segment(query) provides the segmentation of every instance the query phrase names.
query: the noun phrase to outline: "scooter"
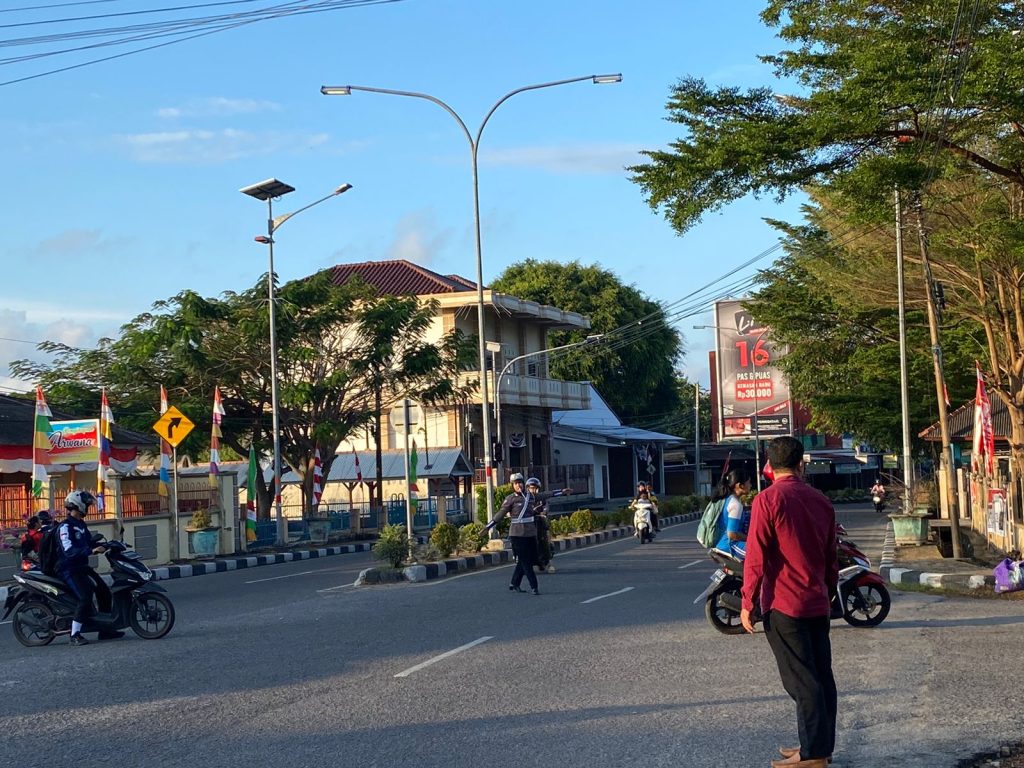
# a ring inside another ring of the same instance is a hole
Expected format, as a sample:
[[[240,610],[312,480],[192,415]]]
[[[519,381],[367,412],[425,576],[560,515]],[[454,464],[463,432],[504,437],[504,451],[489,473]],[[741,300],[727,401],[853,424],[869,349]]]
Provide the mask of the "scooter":
[[[103,544],[106,548],[105,554],[113,573],[111,613],[94,613],[83,627],[82,632],[115,631],[129,627],[142,639],[160,639],[170,632],[175,620],[174,608],[164,588],[152,582],[154,574],[142,561],[141,556],[122,541],[107,541],[100,535],[94,537],[94,544]],[[22,645],[33,647],[49,645],[57,635],[70,635],[72,620],[77,608],[78,598],[62,579],[45,575],[40,569],[13,572],[16,585],[9,590],[1,620],[11,615],[14,635]]]
[[[876,513],[882,513],[884,509],[885,503],[884,496],[876,494],[872,496],[872,500]]]
[[[634,535],[639,538],[641,545],[653,540],[652,519],[653,504],[649,501],[644,500],[640,500],[633,503],[634,513]]]
[[[870,564],[856,563],[840,568],[836,595],[832,599],[831,619],[841,618],[854,627],[873,627],[883,622],[891,608],[891,598],[882,577],[868,569]],[[742,607],[743,563],[731,554],[718,549],[711,549],[708,554],[720,567],[712,576],[710,585],[694,600],[694,604],[704,602],[707,621],[719,632],[732,635],[744,633],[744,629],[740,621],[740,612]],[[756,606],[751,618],[757,623],[762,618]],[[860,556],[864,563],[868,560]]]

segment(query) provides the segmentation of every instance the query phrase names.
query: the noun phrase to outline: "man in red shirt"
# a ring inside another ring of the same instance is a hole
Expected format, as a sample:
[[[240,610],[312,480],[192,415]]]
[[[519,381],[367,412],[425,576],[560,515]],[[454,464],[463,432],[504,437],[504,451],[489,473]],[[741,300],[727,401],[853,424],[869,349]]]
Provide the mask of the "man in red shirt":
[[[767,455],[776,475],[774,484],[754,497],[744,565],[741,621],[747,632],[753,632],[751,613],[757,600],[763,615],[766,635],[778,666],[784,688],[796,704],[800,746],[779,748],[784,759],[771,761],[772,767],[825,768],[834,750],[838,693],[833,675],[829,634],[830,598],[838,582],[835,512],[827,497],[803,482],[803,444],[791,437],[779,437],[770,442]]]

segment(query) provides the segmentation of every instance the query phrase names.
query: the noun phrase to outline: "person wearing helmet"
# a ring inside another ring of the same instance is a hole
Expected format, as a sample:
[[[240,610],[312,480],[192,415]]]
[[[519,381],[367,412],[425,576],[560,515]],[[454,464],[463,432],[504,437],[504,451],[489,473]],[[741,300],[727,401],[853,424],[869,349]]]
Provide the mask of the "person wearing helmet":
[[[540,482],[535,476],[526,480],[527,492],[534,500],[534,514],[538,532],[538,560],[537,567],[541,572],[554,573],[555,569],[551,562],[553,555],[550,538],[550,532],[548,516],[548,505],[547,500],[554,497],[572,493],[571,489],[563,489],[542,495]]]
[[[103,545],[94,545],[91,533],[84,521],[90,507],[96,504],[95,496],[87,490],[72,490],[64,500],[68,516],[57,528],[59,558],[57,568],[58,575],[65,581],[78,599],[78,605],[73,618],[70,641],[72,645],[84,645],[89,643],[81,634],[84,622],[93,614],[93,596],[96,595],[101,611],[110,613],[112,601],[110,590],[89,564],[89,556],[106,551]],[[123,632],[100,632],[100,639],[110,639],[123,636]]]
[[[651,512],[651,522],[655,533],[661,533],[660,529],[657,498],[651,489],[650,484],[644,481],[639,481],[637,485],[637,493],[635,498],[630,502],[630,506],[636,503],[642,496],[645,492],[647,494],[644,498],[654,506]]]
[[[511,521],[509,537],[516,560],[516,565],[509,587],[509,591],[522,592],[520,585],[525,574],[534,595],[539,595],[538,583],[534,569],[538,562],[536,505],[553,496],[573,492],[569,489],[545,494],[539,493],[540,482],[535,478],[529,478],[535,486],[524,488],[523,474],[515,473],[510,478],[514,492],[506,497],[494,519],[489,522],[484,530],[489,531],[499,524],[507,515]]]

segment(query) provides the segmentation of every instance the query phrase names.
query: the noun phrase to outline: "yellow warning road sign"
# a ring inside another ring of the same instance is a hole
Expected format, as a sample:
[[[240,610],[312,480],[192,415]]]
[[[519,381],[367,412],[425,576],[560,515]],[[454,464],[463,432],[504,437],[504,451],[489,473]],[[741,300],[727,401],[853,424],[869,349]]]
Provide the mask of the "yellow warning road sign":
[[[172,446],[177,447],[184,438],[191,432],[195,425],[175,407],[171,406],[152,427],[155,431]]]

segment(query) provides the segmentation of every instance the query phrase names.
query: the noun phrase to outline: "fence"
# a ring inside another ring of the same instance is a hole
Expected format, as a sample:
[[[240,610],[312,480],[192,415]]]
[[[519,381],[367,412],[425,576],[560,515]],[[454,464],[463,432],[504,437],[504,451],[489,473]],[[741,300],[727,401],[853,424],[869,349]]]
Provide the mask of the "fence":
[[[570,488],[577,494],[592,494],[591,481],[593,474],[593,466],[588,464],[564,464],[560,465],[547,465],[503,466],[495,472],[495,485],[508,484],[508,478],[514,473],[522,473],[526,478],[535,477],[539,479],[544,490],[551,490],[561,488]],[[474,483],[481,486],[485,481],[485,471],[477,468],[474,472]]]

